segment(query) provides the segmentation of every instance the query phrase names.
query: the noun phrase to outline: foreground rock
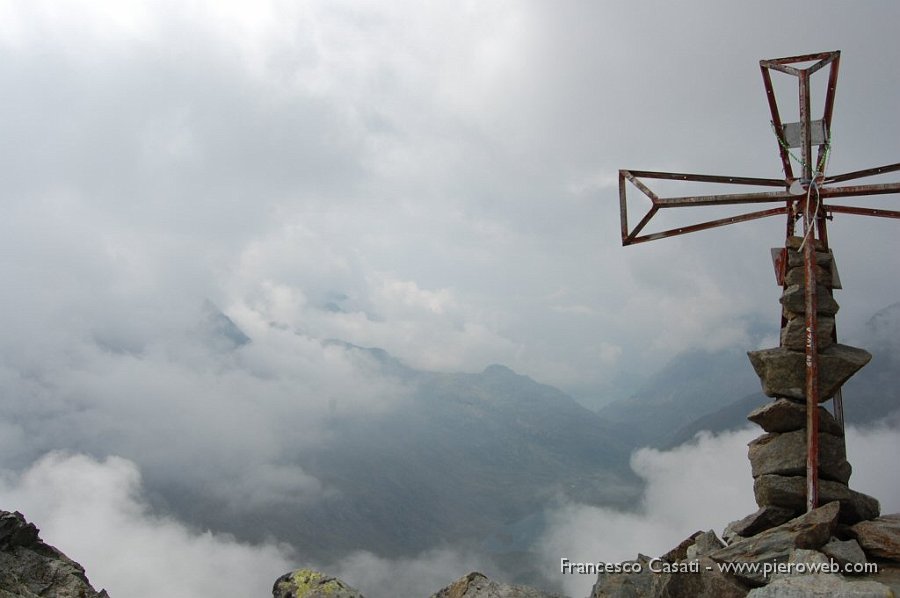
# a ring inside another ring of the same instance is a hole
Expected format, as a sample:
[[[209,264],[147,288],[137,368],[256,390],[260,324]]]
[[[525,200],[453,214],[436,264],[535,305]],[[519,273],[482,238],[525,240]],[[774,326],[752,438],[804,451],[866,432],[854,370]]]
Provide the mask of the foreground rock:
[[[641,555],[629,564],[630,573],[600,573],[589,598],[666,598],[687,597],[704,598],[835,597],[842,598],[900,596],[900,564],[900,530],[900,513],[860,522],[851,527],[842,522],[843,503],[834,501],[809,512],[780,523],[791,511],[772,507],[765,507],[744,519],[728,524],[731,540],[726,544],[712,531],[698,531],[658,558]],[[362,593],[338,579],[309,569],[300,569],[279,577],[273,589],[273,598],[363,598]],[[433,594],[429,598],[563,598],[559,595],[530,587],[496,582],[477,572],[472,572]]]
[[[747,594],[747,598],[893,598],[894,594],[888,586],[875,581],[849,581],[838,575],[826,574],[816,574],[812,575],[800,575],[778,579],[764,587],[755,589]]]
[[[749,537],[787,522],[794,517],[794,510],[781,507],[769,506],[763,506],[754,513],[728,525],[723,533],[723,539],[729,544],[741,539]]]
[[[852,532],[863,549],[875,557],[900,563],[900,514],[893,514],[867,521],[861,522],[852,527]]]
[[[900,569],[885,560],[899,560],[895,551],[900,534],[900,515],[892,515],[860,523],[850,529],[840,523],[842,505],[836,501],[746,538],[735,534],[732,543],[724,547],[711,532],[697,532],[662,557],[654,559],[641,555],[633,562],[640,571],[633,573],[599,574],[590,598],[670,598],[678,596],[719,597],[751,597],[755,598],[809,596],[832,597],[894,596],[900,587]],[[762,509],[751,516],[729,525],[727,529],[744,531],[758,529],[762,520],[778,521],[785,512]],[[865,572],[877,559],[878,573]],[[857,539],[846,538],[854,534]]]
[[[842,541],[837,539],[832,539],[829,543],[822,547],[821,551],[826,556],[834,560],[840,565],[846,567],[850,565],[861,565],[868,562],[867,557],[857,541],[853,540]]]
[[[273,587],[273,598],[364,598],[360,592],[339,579],[310,569],[297,569],[278,578]]]
[[[308,569],[299,569],[282,576],[276,580],[273,589],[273,598],[363,598],[362,594],[339,579],[320,572]],[[557,594],[547,593],[530,587],[498,583],[477,572],[471,572],[431,596],[431,598],[564,598]],[[1,593],[0,598],[5,598]]]
[[[664,598],[686,596],[697,598],[743,598],[748,593],[748,588],[732,576],[722,573],[707,556],[701,556],[690,561],[686,560],[669,562],[662,559],[652,559],[640,554],[638,559],[632,562],[641,564],[641,571],[637,573],[626,573],[600,574],[589,598]]]
[[[563,598],[556,594],[546,593],[536,589],[525,586],[502,584],[491,580],[481,573],[471,572],[435,594],[430,598]]]
[[[762,565],[788,561],[793,551],[797,549],[818,549],[825,545],[833,535],[837,526],[840,509],[839,503],[832,502],[783,524],[732,544],[709,555],[717,563],[745,563]],[[752,585],[761,585],[767,582],[762,570],[758,568],[755,570],[747,569],[739,574],[740,578]]]
[[[39,536],[39,530],[32,524],[27,522],[21,513],[0,511],[0,598],[33,598],[44,597],[67,598],[109,598],[105,590],[98,592],[91,586],[82,567],[55,548],[44,543]]]

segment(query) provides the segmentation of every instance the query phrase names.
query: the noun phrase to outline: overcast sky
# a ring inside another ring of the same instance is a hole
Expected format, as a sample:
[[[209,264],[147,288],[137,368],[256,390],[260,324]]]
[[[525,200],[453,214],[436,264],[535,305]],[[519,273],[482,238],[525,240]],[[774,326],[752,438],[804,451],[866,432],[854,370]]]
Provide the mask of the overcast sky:
[[[498,362],[585,399],[601,397],[625,377],[653,371],[679,350],[773,346],[780,313],[768,249],[783,243],[784,222],[772,219],[626,248],[620,247],[616,179],[619,167],[779,178],[781,171],[758,66],[759,59],[842,49],[829,173],[837,173],[899,161],[897,2],[416,2],[161,0],[0,0],[0,160],[3,184],[0,190],[0,468],[21,472],[52,448],[135,458],[145,475],[202,476],[211,491],[245,506],[314,499],[327,489],[282,458],[315,439],[315,421],[336,409],[354,413],[389,408],[404,391],[323,338],[383,348],[415,368],[473,372]],[[850,343],[873,312],[900,300],[898,222],[842,216],[829,229],[843,282],[838,328]],[[210,352],[203,330],[203,304],[209,299],[254,340],[238,354]],[[856,203],[897,208],[897,197],[884,196]],[[299,421],[310,433],[299,436],[284,433]]]
[[[779,314],[768,249],[782,242],[784,222],[774,219],[628,248],[619,246],[615,176],[619,167],[779,177],[780,169],[757,60],[834,49],[843,50],[834,126],[833,173],[897,161],[898,127],[894,112],[900,87],[894,64],[900,44],[893,30],[900,12],[895,2],[704,3],[488,2],[84,2],[0,2],[4,187],[2,233],[6,342],[20,354],[41,351],[49,330],[54,351],[83,334],[114,344],[142,344],[208,297],[243,326],[256,318],[284,323],[317,338],[334,337],[387,350],[417,367],[478,370],[495,361],[576,393],[599,392],[617,372],[652,368],[681,348],[753,347],[752,325],[777,326]],[[875,310],[899,300],[896,222],[843,216],[831,228],[843,281],[841,325],[849,336]]]

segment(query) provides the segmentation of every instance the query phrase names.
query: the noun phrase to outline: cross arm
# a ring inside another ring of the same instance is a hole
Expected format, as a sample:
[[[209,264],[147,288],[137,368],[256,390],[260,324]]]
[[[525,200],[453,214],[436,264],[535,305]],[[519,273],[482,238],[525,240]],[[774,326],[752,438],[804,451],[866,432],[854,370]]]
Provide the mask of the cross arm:
[[[891,172],[900,171],[900,163],[896,163],[887,165],[831,176],[825,178],[824,183],[826,184],[835,183],[885,174]]]
[[[624,169],[619,171],[620,210],[622,239],[623,245],[627,245],[679,235],[745,221],[787,213],[787,207],[782,207],[708,221],[697,224],[645,235],[639,235],[658,210],[673,207],[748,204],[774,202],[784,202],[795,198],[785,190],[785,181],[777,179],[720,175],[706,175],[690,173],[678,173]],[[640,179],[649,179],[771,187],[780,187],[780,191],[661,198]],[[626,193],[627,182],[631,184],[650,200],[651,208],[632,229],[628,224]]]
[[[619,171],[619,186],[622,245],[629,245],[776,215],[791,213],[791,203],[803,198],[808,193],[794,194],[788,188],[788,181],[781,179],[681,173],[623,169]],[[724,206],[728,205],[773,203],[784,202],[783,207],[752,212],[730,217],[717,219],[655,233],[640,235],[644,228],[660,210],[676,207]],[[900,171],[900,163],[887,165],[828,177],[821,181],[813,188],[820,200],[844,197],[868,196],[900,193],[900,182],[857,185],[834,185],[837,183]],[[757,191],[753,192],[661,197],[651,189],[642,179],[647,179],[769,187],[779,187],[779,191]],[[650,200],[651,207],[632,229],[628,224],[627,193],[628,182]],[[900,211],[833,205],[827,205],[822,207],[828,214],[839,213],[894,218],[900,218]]]
[[[681,235],[747,221],[778,215],[782,215],[787,214],[788,209],[785,205],[781,207],[743,214],[736,216],[713,220],[693,225],[671,229],[639,236],[637,234],[639,230],[623,237],[623,245],[628,245]]]

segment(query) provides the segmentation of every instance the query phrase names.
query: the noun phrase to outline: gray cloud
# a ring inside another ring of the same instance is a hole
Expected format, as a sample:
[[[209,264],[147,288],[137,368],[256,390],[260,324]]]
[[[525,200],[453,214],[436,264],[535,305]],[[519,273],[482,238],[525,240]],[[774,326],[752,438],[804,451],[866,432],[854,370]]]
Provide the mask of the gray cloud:
[[[229,535],[191,528],[172,516],[161,516],[148,507],[139,469],[133,462],[115,456],[100,461],[79,454],[49,453],[20,475],[8,474],[0,478],[0,498],[5,508],[26,510],[29,520],[39,525],[43,541],[61,548],[67,555],[84,565],[94,588],[106,588],[111,594],[147,598],[164,594],[175,598],[212,595],[237,598],[266,595],[277,577],[300,566],[317,568],[339,577],[363,590],[368,597],[427,596],[471,570],[486,570],[487,559],[473,552],[440,547],[409,558],[387,559],[368,552],[354,552],[332,565],[317,565],[290,547],[273,541],[257,544],[241,543]]]
[[[384,348],[414,367],[477,371],[496,361],[582,397],[604,395],[623,377],[652,370],[683,348],[756,347],[762,336],[775,334],[779,313],[767,248],[781,244],[782,223],[766,221],[625,249],[619,247],[614,173],[623,167],[777,176],[779,171],[756,60],[819,50],[843,49],[832,172],[896,161],[897,119],[892,118],[900,83],[893,74],[898,6],[890,2],[731,6],[570,2],[562,6],[531,2],[479,4],[397,2],[363,6],[349,3],[38,1],[0,5],[0,135],[4,180],[0,226],[0,446],[0,467],[22,472],[51,449],[131,459],[148,481],[198,485],[226,504],[272,505],[288,499],[314,502],[332,490],[291,463],[298,452],[329,434],[328,418],[383,413],[403,402],[405,387],[326,338]],[[845,288],[839,295],[841,338],[853,339],[872,312],[898,300],[895,222],[836,221],[831,232]],[[225,351],[200,330],[205,300],[215,302],[253,342]]]
[[[746,443],[758,434],[749,429],[715,436],[704,433],[694,442],[669,451],[643,449],[632,455],[632,468],[648,482],[641,504],[635,512],[623,512],[607,508],[570,504],[556,511],[540,545],[545,577],[561,584],[568,594],[574,596],[588,595],[596,578],[584,575],[560,575],[559,561],[564,556],[575,562],[619,562],[633,559],[640,553],[658,557],[698,529],[721,531],[727,523],[756,510],[752,495],[752,479],[746,455]]]
[[[893,160],[891,106],[898,84],[882,70],[894,44],[885,13],[897,10],[893,4],[724,7],[594,5],[580,2],[551,10],[538,3],[460,7],[401,4],[362,7],[337,4],[222,6],[133,3],[117,7],[87,1],[64,9],[39,2],[6,8],[4,76],[16,82],[4,103],[10,218],[5,222],[6,276],[26,283],[20,304],[34,305],[36,287],[60,286],[57,268],[74,273],[71,285],[43,299],[50,305],[96,304],[95,290],[113,288],[131,306],[210,297],[228,309],[269,285],[299,293],[315,305],[330,293],[344,293],[356,301],[347,308],[362,318],[385,279],[455,300],[454,323],[435,313],[431,326],[405,312],[384,315],[380,335],[367,323],[345,332],[361,345],[374,337],[397,355],[413,359],[445,344],[453,353],[422,360],[437,368],[476,368],[497,360],[574,392],[596,394],[621,367],[665,362],[675,347],[752,344],[747,322],[778,320],[766,249],[780,243],[781,225],[768,221],[627,249],[617,246],[614,177],[617,167],[636,167],[776,176],[779,169],[756,65],[758,58],[837,47],[844,49],[832,170],[848,170]],[[890,224],[843,219],[833,227],[834,243],[846,282],[842,330],[851,334],[874,311],[897,299],[896,277],[877,276],[873,259],[894,249]]]
[[[452,547],[436,548],[412,557],[389,559],[367,552],[354,552],[334,564],[315,564],[285,545],[241,543],[226,535],[192,529],[171,516],[161,516],[147,505],[139,469],[133,462],[117,457],[97,460],[81,455],[50,453],[21,474],[6,473],[0,480],[0,498],[6,508],[25,510],[42,530],[42,537],[85,565],[95,586],[138,598],[157,595],[186,596],[210,593],[236,597],[264,593],[278,575],[300,565],[318,567],[339,576],[373,596],[425,596],[472,569],[503,575],[488,559],[476,551]],[[638,552],[655,556],[664,552],[698,529],[721,531],[727,523],[755,510],[745,444],[759,432],[750,429],[717,435],[702,434],[692,442],[667,452],[643,448],[632,456],[632,468],[647,481],[646,494],[635,513],[568,503],[550,514],[548,527],[540,543],[539,571],[551,582],[560,584],[571,596],[587,595],[594,580],[591,576],[560,576],[558,566],[562,555],[574,561],[619,561],[634,558]],[[900,439],[898,428],[882,425],[870,428],[848,430],[848,449],[854,468],[852,487],[880,498],[885,513],[900,511],[900,485],[884,473]]]
[[[183,597],[203,595],[238,596],[266,595],[276,578],[293,567],[290,548],[274,544],[248,545],[223,534],[191,529],[175,519],[154,514],[146,504],[138,468],[132,462],[116,457],[98,461],[82,455],[51,453],[41,459],[20,476],[6,476],[0,483],[0,496],[6,508],[22,510],[40,528],[43,540],[62,549],[68,556],[85,565],[90,580],[96,588],[105,588],[112,594],[147,598],[161,595]]]

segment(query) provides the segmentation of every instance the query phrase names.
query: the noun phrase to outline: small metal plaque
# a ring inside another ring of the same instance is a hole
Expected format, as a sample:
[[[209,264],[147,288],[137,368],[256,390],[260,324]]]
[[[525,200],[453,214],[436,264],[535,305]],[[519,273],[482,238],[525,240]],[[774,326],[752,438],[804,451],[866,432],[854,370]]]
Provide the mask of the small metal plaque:
[[[785,123],[782,127],[784,140],[788,147],[802,147],[801,122],[794,122],[792,123]],[[810,122],[811,145],[823,145],[827,140],[824,121],[820,119]]]

